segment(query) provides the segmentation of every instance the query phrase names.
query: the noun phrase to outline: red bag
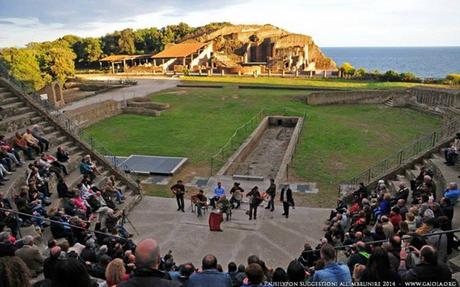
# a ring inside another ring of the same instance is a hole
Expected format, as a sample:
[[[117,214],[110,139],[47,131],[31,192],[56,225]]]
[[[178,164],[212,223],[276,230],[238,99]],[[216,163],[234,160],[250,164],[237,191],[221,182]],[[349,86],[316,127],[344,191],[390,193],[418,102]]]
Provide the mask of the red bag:
[[[211,212],[209,216],[209,223],[210,231],[222,231],[220,227],[220,225],[223,220],[223,215],[224,214],[220,213]]]

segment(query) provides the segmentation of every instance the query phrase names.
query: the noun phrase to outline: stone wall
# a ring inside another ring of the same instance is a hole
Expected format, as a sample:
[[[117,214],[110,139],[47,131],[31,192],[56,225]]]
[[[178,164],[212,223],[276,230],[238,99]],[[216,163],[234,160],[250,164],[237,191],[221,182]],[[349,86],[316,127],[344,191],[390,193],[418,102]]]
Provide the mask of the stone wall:
[[[82,107],[69,111],[65,112],[68,117],[74,121],[81,127],[86,127],[103,119],[117,115],[122,113],[121,103],[113,100],[108,100],[102,102]]]
[[[409,95],[407,91],[403,89],[394,89],[392,90],[362,90],[340,91],[329,91],[312,93],[308,95],[306,100],[308,105],[318,105],[341,104],[380,104],[385,102],[393,98],[394,105],[400,106],[405,104],[409,97]]]

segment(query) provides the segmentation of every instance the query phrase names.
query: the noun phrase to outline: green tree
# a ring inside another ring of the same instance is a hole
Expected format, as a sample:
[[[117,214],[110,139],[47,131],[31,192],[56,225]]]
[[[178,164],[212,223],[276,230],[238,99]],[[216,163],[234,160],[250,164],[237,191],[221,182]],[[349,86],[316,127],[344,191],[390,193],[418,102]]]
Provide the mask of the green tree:
[[[118,54],[120,52],[119,49],[118,41],[120,37],[120,33],[119,32],[115,32],[111,34],[106,34],[106,35],[102,37],[101,42],[102,40],[102,45],[103,53],[106,55]]]
[[[58,40],[51,42],[44,42],[39,45],[33,46],[35,47],[42,72],[50,76],[53,80],[57,80],[64,83],[68,77],[75,75],[75,66],[74,61],[76,58],[76,56],[72,49],[69,47],[67,42],[62,40]]]
[[[75,35],[73,35],[69,34],[64,36],[60,39],[66,41],[69,45],[71,47],[76,43],[82,40],[83,39]]]
[[[17,79],[25,84],[27,90],[32,91],[38,90],[42,88],[46,85],[47,79],[49,82],[50,78],[43,77],[40,69],[39,63],[36,57],[36,53],[33,49],[27,48],[20,49],[14,48],[9,49],[3,49],[0,54],[1,60],[5,62],[9,68],[10,75]]]
[[[350,76],[354,74],[355,70],[355,69],[350,63],[346,62],[340,67],[340,70],[344,76]]]
[[[161,50],[162,46],[160,37],[161,37],[160,33],[157,28],[152,28],[140,29],[135,31],[135,42],[136,50],[143,53],[159,52]]]
[[[418,82],[422,81],[413,73],[409,72],[404,72],[399,75],[401,81],[406,82]]]
[[[364,79],[366,76],[366,70],[362,67],[358,69],[354,72],[353,77],[353,78],[360,79]]]
[[[97,61],[101,58],[102,54],[101,42],[99,38],[86,38],[82,41],[83,51],[83,56],[82,61],[85,62],[89,63]]]
[[[120,32],[120,36],[118,40],[118,45],[120,53],[133,54],[136,52],[135,41],[135,35],[132,29],[125,29]]]
[[[382,75],[382,80],[385,81],[394,82],[402,80],[400,78],[400,76],[398,72],[391,70],[389,70]]]

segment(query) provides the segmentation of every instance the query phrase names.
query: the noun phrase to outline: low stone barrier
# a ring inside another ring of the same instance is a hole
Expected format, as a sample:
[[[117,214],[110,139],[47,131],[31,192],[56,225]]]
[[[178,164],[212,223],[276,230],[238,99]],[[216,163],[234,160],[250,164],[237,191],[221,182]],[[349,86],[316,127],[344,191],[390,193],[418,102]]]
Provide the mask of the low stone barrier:
[[[121,103],[113,100],[109,100],[78,108],[73,110],[64,112],[68,117],[78,123],[79,127],[86,127],[103,119],[117,115],[122,112],[121,107]]]
[[[122,108],[122,113],[132,114],[139,115],[150,116],[157,117],[155,116],[160,116],[161,112],[157,110],[148,109],[140,107],[128,107],[130,106]]]
[[[165,110],[170,108],[170,106],[168,103],[164,103],[147,101],[138,101],[128,100],[127,105],[129,107],[133,107],[149,109],[158,110]]]
[[[396,106],[400,106],[405,104],[410,96],[407,90],[401,89],[396,89],[392,90],[363,90],[341,91],[332,91],[316,93],[312,93],[307,96],[307,105],[317,105],[340,104],[378,104],[383,103],[388,100],[393,98],[393,104]]]

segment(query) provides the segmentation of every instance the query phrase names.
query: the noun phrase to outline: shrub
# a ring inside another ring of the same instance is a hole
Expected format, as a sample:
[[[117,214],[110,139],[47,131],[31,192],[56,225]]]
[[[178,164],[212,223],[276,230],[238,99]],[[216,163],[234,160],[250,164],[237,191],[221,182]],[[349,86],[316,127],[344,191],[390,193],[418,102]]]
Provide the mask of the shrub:
[[[460,83],[460,74],[450,74],[446,76],[446,81],[444,81],[448,84],[455,85],[459,85]]]

